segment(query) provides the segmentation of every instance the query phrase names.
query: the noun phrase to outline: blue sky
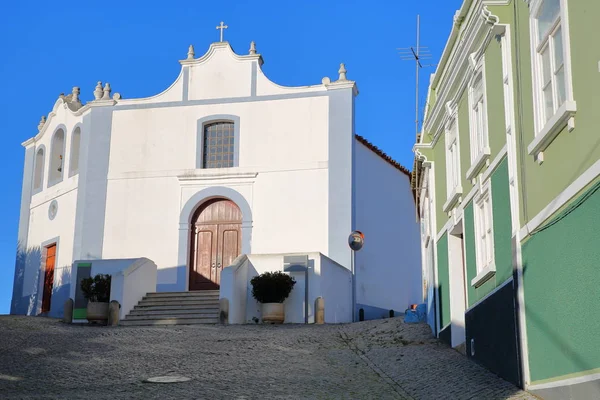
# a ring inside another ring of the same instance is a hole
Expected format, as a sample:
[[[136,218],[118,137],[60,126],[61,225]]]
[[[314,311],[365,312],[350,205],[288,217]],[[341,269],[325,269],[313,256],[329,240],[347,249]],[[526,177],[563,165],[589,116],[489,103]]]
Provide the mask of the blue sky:
[[[0,7],[1,22],[0,27],[0,134],[6,147],[3,152],[3,191],[0,201],[3,219],[0,225],[0,314],[8,313],[12,291],[24,152],[20,143],[35,135],[40,117],[49,113],[60,93],[69,94],[73,86],[80,86],[82,101],[91,101],[96,81],[110,82],[113,90],[129,98],[154,95],[168,87],[180,73],[178,60],[185,59],[189,44],[195,45],[196,57],[204,54],[211,42],[219,40],[216,27],[222,19],[229,26],[224,35],[237,53],[246,54],[252,39],[265,60],[263,70],[272,81],[285,86],[318,84],[324,76],[336,77],[340,62],[345,62],[349,79],[356,80],[360,92],[356,104],[356,130],[362,135],[407,167],[412,168],[411,148],[414,141],[414,63],[401,60],[396,48],[415,45],[416,14],[421,14],[422,45],[429,47],[436,63],[441,55],[451,28],[454,13],[463,0],[365,1],[306,0],[297,2],[276,0],[250,1],[203,1],[193,0],[151,1],[111,1],[51,2],[39,0],[25,2],[3,1]],[[423,104],[430,73],[435,69],[426,68],[421,79]]]

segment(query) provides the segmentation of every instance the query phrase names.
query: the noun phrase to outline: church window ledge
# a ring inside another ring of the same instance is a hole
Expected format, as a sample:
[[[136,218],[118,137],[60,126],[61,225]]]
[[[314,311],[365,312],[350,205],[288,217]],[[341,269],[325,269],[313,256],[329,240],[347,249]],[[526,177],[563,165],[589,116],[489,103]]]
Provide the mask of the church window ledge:
[[[448,212],[459,200],[463,193],[462,186],[458,185],[460,186],[455,187],[446,201],[443,206],[443,210],[444,212]]]
[[[78,182],[79,174],[74,176],[66,179],[60,183],[33,194],[31,201],[31,208],[34,208],[70,192],[78,188]]]
[[[37,194],[43,190],[43,185],[45,157],[45,145],[40,145],[36,152],[35,161],[33,181],[33,195]]]
[[[471,286],[478,288],[491,278],[496,274],[496,267],[494,263],[491,263],[480,271],[476,277],[471,280]]]
[[[564,128],[568,126],[569,131],[573,131],[575,122],[574,121],[577,109],[575,101],[566,101],[535,137],[528,147],[528,154],[536,157],[547,148],[550,144],[560,133]]]
[[[181,184],[187,182],[192,183],[196,181],[219,180],[226,180],[255,179],[259,172],[247,172],[241,171],[237,166],[232,168],[201,169],[192,170],[178,176],[177,177]]]
[[[485,147],[474,160],[470,168],[467,170],[466,175],[467,180],[472,180],[482,169],[488,160],[491,154],[491,151],[489,147]]]

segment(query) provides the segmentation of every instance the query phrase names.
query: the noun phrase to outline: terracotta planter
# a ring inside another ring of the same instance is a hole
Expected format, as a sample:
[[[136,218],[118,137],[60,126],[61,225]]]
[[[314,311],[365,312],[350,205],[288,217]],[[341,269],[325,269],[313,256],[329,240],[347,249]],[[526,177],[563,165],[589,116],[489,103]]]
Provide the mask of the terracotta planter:
[[[91,322],[105,322],[108,320],[109,308],[109,302],[93,302],[89,301],[87,307],[87,320]]]
[[[285,318],[284,307],[284,303],[262,303],[262,320],[264,323],[277,324],[282,324]]]

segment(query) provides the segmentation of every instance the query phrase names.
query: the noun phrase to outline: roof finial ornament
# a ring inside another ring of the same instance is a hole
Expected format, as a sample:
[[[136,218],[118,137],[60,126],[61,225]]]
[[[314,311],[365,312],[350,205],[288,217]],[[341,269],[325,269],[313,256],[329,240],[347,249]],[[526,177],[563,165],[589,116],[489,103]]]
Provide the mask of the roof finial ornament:
[[[80,88],[75,86],[72,90],[72,102],[79,103],[80,101],[79,97],[80,93]]]
[[[255,42],[253,41],[251,41],[249,52],[250,55],[255,55],[257,54]]]
[[[221,21],[220,26],[217,26],[216,29],[219,30],[220,30],[220,42],[223,42],[223,33],[224,29],[227,29],[228,27],[226,24],[225,26],[223,21]]]
[[[190,45],[188,50],[187,57],[188,60],[193,60],[195,56],[194,48],[193,45]]]
[[[44,116],[42,116],[38,125],[38,131],[41,131],[44,126],[46,122],[46,117]]]
[[[101,99],[103,94],[102,83],[101,81],[98,81],[94,91],[94,96],[95,100],[99,100]]]
[[[102,100],[110,100],[110,96],[111,88],[109,83],[106,83],[103,90],[103,95]]]
[[[344,63],[341,63],[338,71],[339,75],[338,81],[346,81],[347,79],[346,75],[347,71]]]

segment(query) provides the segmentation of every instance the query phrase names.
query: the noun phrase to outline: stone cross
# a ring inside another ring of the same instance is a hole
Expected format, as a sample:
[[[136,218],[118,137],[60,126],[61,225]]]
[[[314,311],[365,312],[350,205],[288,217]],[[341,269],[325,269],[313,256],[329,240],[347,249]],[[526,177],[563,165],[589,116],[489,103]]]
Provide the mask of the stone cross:
[[[223,30],[228,28],[228,26],[223,24],[225,23],[222,20],[219,27],[218,25],[216,28],[216,29],[220,30],[220,42],[223,42]]]

